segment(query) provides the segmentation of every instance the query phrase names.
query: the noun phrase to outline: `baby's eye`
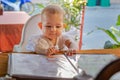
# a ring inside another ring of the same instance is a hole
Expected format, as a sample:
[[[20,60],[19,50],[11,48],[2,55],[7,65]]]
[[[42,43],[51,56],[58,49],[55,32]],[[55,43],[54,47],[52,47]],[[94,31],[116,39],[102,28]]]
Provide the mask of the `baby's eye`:
[[[62,26],[56,26],[56,28],[60,28]]]
[[[46,26],[47,28],[51,28],[53,26]]]

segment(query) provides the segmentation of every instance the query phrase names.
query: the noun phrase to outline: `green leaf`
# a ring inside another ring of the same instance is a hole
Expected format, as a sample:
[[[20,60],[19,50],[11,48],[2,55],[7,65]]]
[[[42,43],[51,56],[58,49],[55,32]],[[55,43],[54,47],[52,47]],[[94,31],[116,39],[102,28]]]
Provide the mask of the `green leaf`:
[[[93,30],[91,30],[91,31],[86,34],[89,35],[95,31]]]
[[[120,30],[114,27],[109,28],[111,29],[112,33],[119,37],[120,37]]]
[[[115,35],[109,30],[107,30],[103,28],[98,27],[97,29],[100,30],[104,31],[107,35],[113,39],[116,43],[120,44],[120,43],[117,39]]]
[[[43,4],[37,3],[35,4],[40,8],[44,8],[45,6]]]
[[[112,48],[115,49],[116,48],[120,48],[120,44],[113,44]]]
[[[116,24],[118,26],[120,26],[120,15],[118,15],[118,18]]]
[[[67,26],[66,24],[65,31],[69,31],[70,30],[70,26],[68,24]]]

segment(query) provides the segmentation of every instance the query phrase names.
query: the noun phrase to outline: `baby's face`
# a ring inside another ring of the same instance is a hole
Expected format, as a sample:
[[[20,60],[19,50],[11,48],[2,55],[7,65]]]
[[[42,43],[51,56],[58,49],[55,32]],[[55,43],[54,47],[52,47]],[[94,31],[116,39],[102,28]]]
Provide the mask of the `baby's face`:
[[[42,23],[42,27],[43,35],[50,39],[55,39],[60,36],[64,27],[63,24],[63,19],[62,15],[58,14],[49,14],[47,15],[43,15]]]

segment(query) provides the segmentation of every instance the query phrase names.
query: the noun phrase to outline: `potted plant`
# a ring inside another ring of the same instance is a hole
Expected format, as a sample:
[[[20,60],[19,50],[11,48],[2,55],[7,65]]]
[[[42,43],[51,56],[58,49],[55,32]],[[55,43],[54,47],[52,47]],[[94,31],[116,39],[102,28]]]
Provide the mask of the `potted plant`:
[[[119,48],[120,46],[120,40],[119,42],[120,34],[120,28],[119,30],[120,24],[120,15],[118,15],[118,18],[116,23],[116,27],[112,26],[112,27],[109,28],[111,29],[106,29],[98,27],[97,26],[97,30],[101,30],[107,34],[115,43],[113,43],[110,41],[109,40],[105,42],[104,48]]]

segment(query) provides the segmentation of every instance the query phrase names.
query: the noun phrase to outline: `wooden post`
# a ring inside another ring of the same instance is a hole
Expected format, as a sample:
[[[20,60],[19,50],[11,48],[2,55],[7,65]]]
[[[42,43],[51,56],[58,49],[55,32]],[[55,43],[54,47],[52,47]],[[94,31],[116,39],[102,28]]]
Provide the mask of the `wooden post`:
[[[83,5],[82,13],[81,20],[80,24],[81,22],[80,27],[80,35],[79,46],[79,50],[81,50],[82,46],[82,35],[83,31],[84,19],[85,9],[85,5]]]

